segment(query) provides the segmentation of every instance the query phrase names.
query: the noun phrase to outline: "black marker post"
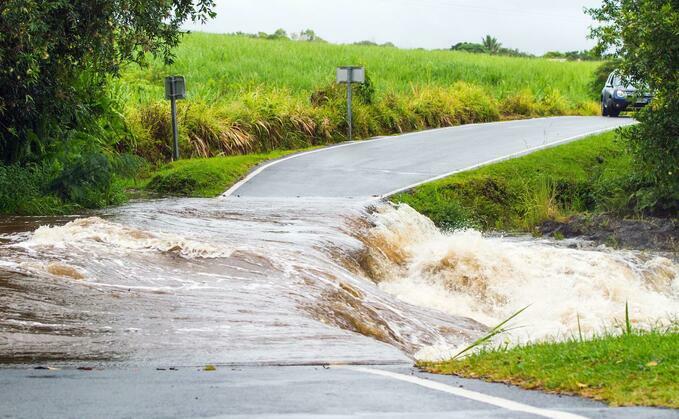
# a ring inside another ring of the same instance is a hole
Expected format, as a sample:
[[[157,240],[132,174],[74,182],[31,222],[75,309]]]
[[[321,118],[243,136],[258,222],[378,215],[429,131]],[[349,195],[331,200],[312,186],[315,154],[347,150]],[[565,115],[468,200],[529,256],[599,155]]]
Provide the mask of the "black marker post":
[[[185,80],[183,76],[170,76],[165,78],[165,98],[171,101],[172,126],[173,132],[173,161],[179,160],[180,156],[179,153],[178,132],[176,100],[181,99],[185,99],[186,95]]]

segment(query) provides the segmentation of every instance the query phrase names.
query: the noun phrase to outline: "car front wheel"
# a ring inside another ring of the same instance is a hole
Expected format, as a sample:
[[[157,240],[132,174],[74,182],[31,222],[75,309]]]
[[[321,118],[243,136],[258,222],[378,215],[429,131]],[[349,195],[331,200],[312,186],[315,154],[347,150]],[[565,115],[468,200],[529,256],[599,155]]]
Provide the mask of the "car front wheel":
[[[607,109],[606,103],[604,98],[602,98],[601,103],[601,112],[602,116],[609,116],[608,107]]]

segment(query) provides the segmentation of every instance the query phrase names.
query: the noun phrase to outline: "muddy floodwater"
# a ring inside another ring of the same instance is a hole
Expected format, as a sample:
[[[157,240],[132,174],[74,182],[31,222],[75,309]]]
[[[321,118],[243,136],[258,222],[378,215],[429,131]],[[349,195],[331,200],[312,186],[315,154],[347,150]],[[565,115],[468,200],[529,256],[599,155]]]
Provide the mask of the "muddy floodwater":
[[[589,247],[579,242],[558,243],[522,238],[487,237],[475,231],[442,233],[425,217],[406,206],[354,200],[284,200],[231,198],[210,200],[188,199],[146,201],[80,217],[0,219],[0,363],[93,363],[174,365],[275,363],[380,362],[445,358],[483,334],[488,329],[524,307],[529,307],[514,323],[518,327],[502,338],[511,343],[569,337],[579,329],[589,335],[611,327],[624,318],[625,303],[629,300],[631,317],[638,327],[649,327],[676,319],[679,309],[679,269],[675,260],[659,255]]]

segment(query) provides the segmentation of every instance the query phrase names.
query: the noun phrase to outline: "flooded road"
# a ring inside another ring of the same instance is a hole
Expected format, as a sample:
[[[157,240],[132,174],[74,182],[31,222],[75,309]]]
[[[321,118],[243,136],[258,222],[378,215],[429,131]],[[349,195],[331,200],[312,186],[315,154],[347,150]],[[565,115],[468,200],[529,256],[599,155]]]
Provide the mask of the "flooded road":
[[[580,249],[529,239],[486,237],[472,231],[444,234],[413,209],[372,201],[332,199],[273,199],[235,198],[218,200],[184,199],[139,202],[80,218],[13,218],[0,221],[0,362],[7,364],[44,362],[67,363],[82,361],[125,365],[276,364],[351,362],[397,362],[415,358],[434,359],[448,356],[518,310],[530,306],[516,322],[520,327],[504,338],[515,342],[573,335],[579,321],[584,333],[593,334],[623,318],[626,300],[630,302],[632,318],[640,326],[668,320],[679,313],[679,279],[677,263],[660,256],[596,249]]]

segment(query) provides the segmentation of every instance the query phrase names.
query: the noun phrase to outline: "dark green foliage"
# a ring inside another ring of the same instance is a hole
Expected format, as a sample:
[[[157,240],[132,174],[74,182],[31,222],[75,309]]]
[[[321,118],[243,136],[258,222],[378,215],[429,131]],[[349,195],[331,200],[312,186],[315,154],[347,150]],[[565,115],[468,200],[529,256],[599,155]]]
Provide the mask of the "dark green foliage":
[[[459,42],[451,47],[451,50],[456,51],[461,51],[473,53],[490,53],[482,44],[466,42]]]
[[[6,0],[0,3],[0,157],[6,162],[18,161],[44,152],[49,140],[61,138],[65,131],[79,127],[78,123],[84,114],[97,112],[89,105],[92,97],[98,96],[108,76],[117,74],[122,64],[132,61],[142,63],[149,52],[161,56],[168,61],[172,60],[171,48],[178,44],[180,37],[180,25],[187,19],[204,19],[212,14],[213,0],[175,0],[162,2],[146,0]]]
[[[641,111],[637,117],[641,123],[633,127],[623,134],[623,138],[627,141],[635,157],[636,181],[639,187],[634,194],[637,205],[644,212],[660,215],[672,215],[676,216],[679,210],[679,114],[678,110],[679,102],[675,92],[674,97],[659,97],[657,101],[653,106]]]
[[[452,46],[450,50],[457,51],[461,51],[473,53],[479,53],[497,55],[520,57],[530,57],[533,55],[517,50],[519,49],[514,49],[502,47],[502,44],[495,38],[489,35],[488,35],[482,39],[482,43],[460,42]]]
[[[0,163],[0,214],[56,214],[62,211],[62,202],[55,196],[50,196],[45,193],[44,187],[48,182],[53,168],[45,166],[38,166],[32,165],[25,167],[14,165],[4,165]]]
[[[121,201],[112,188],[112,182],[114,174],[112,165],[107,157],[100,153],[94,152],[78,156],[66,162],[65,169],[55,177],[48,188],[64,201],[71,202],[85,208],[98,208]]]
[[[502,48],[502,44],[495,38],[489,35],[487,35],[482,39],[482,43],[483,47],[490,53],[493,54],[497,54],[499,53],[501,48]]]
[[[614,60],[610,60],[602,63],[598,67],[595,72],[592,80],[590,84],[591,95],[592,99],[601,100],[601,94],[603,89],[610,74],[617,69],[619,64]]]
[[[564,59],[570,61],[592,61],[601,60],[601,55],[594,50],[584,50],[580,51],[569,51],[565,52],[555,51],[549,51],[543,55],[543,58],[560,59]]]
[[[147,55],[152,54],[168,63],[173,59],[172,48],[179,44],[181,24],[188,19],[203,20],[212,16],[213,0],[170,0],[162,2],[147,0],[6,0],[0,3],[0,162],[3,166],[0,175],[0,212],[41,214],[62,212],[68,208],[93,208],[119,202],[123,196],[111,184],[116,173],[129,173],[139,167],[139,161],[119,155],[132,151],[133,140],[112,89],[107,90],[107,82],[111,76],[117,76],[122,65],[131,62],[144,64]]]
[[[638,114],[640,124],[625,132],[623,136],[633,154],[635,161],[635,178],[640,188],[634,193],[641,208],[649,212],[676,214],[679,209],[679,100],[679,44],[677,40],[679,24],[679,0],[604,0],[601,8],[588,10],[594,19],[601,23],[592,30],[591,36],[598,40],[599,51],[610,51],[610,55],[618,60],[618,67],[625,80],[644,90],[648,90],[655,95],[653,103]]]

